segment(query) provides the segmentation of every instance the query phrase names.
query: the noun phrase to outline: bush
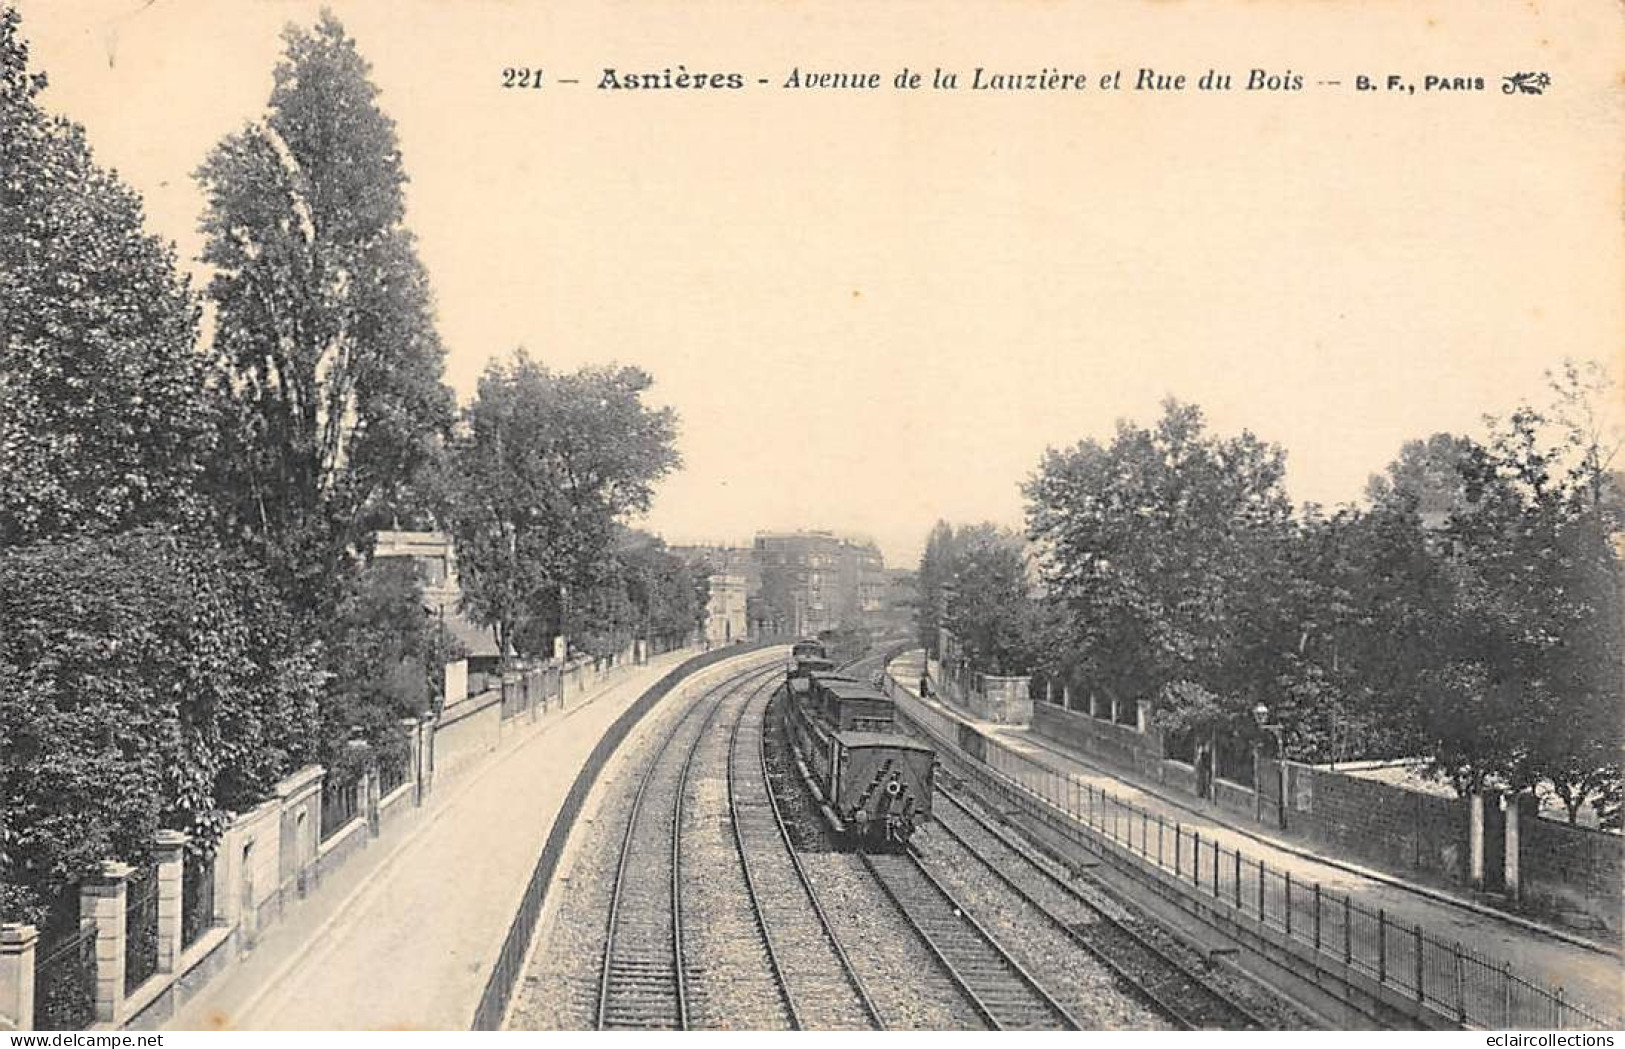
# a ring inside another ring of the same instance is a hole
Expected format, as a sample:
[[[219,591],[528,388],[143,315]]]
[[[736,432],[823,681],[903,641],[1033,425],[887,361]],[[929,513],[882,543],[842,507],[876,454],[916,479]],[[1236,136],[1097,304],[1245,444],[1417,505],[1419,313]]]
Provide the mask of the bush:
[[[264,798],[276,781],[312,755],[321,677],[313,651],[302,643],[257,570],[197,540],[156,528],[110,537],[51,542],[0,551],[0,750],[6,758],[0,770],[0,917],[39,922],[44,904],[107,858],[141,862],[158,827],[176,827],[192,833],[200,851],[210,852],[232,811],[246,809]]]

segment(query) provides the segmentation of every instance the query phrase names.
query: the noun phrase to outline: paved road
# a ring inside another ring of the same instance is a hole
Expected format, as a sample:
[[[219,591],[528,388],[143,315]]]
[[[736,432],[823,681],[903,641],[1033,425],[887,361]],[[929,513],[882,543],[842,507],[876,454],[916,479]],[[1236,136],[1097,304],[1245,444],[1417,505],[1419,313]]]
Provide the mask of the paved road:
[[[1355,901],[1373,910],[1383,907],[1390,918],[1407,925],[1418,924],[1445,943],[1457,941],[1487,957],[1511,961],[1516,971],[1562,987],[1568,1000],[1585,1003],[1605,1017],[1625,1014],[1625,967],[1618,956],[1575,945],[1512,922],[1494,912],[1480,913],[1426,894],[1438,890],[1405,883],[1402,877],[1383,872],[1362,873],[1347,868],[1358,865],[1337,857],[1317,858],[1314,844],[1283,839],[1201,813],[1199,799],[1164,795],[1113,770],[1089,762],[1030,731],[979,721],[958,707],[945,708],[1003,742],[1009,749],[1058,772],[1067,773],[1166,820],[1199,832],[1204,843],[1218,841],[1223,847],[1263,861],[1274,871],[1291,871],[1293,880],[1305,886],[1317,880],[1327,889],[1350,894]],[[891,664],[894,678],[911,693],[917,693],[922,657],[917,649]]]
[[[554,817],[582,763],[616,717],[651,684],[692,652],[668,654],[606,682],[595,696],[534,728],[451,783],[438,782],[428,804],[349,861],[265,934],[253,954],[186,1005],[168,1027],[174,1029],[317,1030],[344,1029],[466,1029]],[[738,667],[730,660],[696,674],[682,688],[689,689]]]

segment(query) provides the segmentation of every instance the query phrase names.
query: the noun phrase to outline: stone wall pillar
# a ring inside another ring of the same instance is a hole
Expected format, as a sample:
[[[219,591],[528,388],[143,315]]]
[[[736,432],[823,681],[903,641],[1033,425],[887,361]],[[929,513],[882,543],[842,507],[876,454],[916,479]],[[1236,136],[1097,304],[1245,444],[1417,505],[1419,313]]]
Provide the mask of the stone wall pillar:
[[[1074,709],[1070,688],[1069,684],[1063,684],[1062,693],[1062,705],[1064,709],[1070,710]]]
[[[157,884],[158,922],[157,971],[161,973],[173,973],[177,971],[182,945],[182,899],[184,871],[184,850],[189,838],[185,833],[173,830],[159,830],[155,837],[155,852]]]
[[[468,664],[466,659],[445,664],[444,693],[441,706],[449,705],[460,702],[468,697]]]
[[[417,718],[399,718],[399,724],[406,739],[408,751],[407,766],[407,773],[413,784],[412,792],[414,807],[421,806],[423,799],[423,787],[421,778],[422,724]]]
[[[81,884],[80,895],[81,921],[94,926],[96,967],[94,1014],[98,1021],[114,1024],[122,1022],[125,999],[127,881],[136,869],[127,863],[109,860],[104,862],[99,873]]]
[[[1142,734],[1150,734],[1153,701],[1142,699],[1137,701],[1136,711],[1137,715],[1137,731]]]
[[[381,833],[381,777],[377,766],[373,763],[363,774],[362,787],[366,816],[371,836],[378,837]]]
[[[431,794],[435,771],[435,752],[438,715],[432,711],[424,713],[420,719],[421,731],[421,744],[419,750],[418,780],[420,802]]]
[[[1118,724],[1120,721],[1120,701],[1116,696],[1112,696],[1110,700],[1110,719],[1113,724]]]
[[[379,797],[379,778],[377,766],[377,755],[364,740],[351,740],[346,743],[347,748],[362,758],[359,775],[356,786],[358,806],[366,822],[371,836],[376,837],[380,834]]]
[[[213,867],[214,887],[214,904],[213,923],[230,926],[237,924],[240,902],[233,890],[240,880],[240,854],[241,848],[240,833],[237,829],[238,814],[233,813],[217,845]]]
[[[33,925],[7,923],[0,925],[0,1022],[8,1023],[13,1031],[33,1031],[36,952],[38,933]]]
[[[1484,881],[1485,842],[1484,799],[1482,792],[1476,792],[1468,796],[1469,834],[1469,863],[1468,878],[1471,885],[1476,888],[1482,888]]]
[[[502,707],[502,717],[506,719],[517,703],[522,702],[522,677],[517,671],[508,670],[501,675],[500,684]]]
[[[320,851],[323,790],[326,771],[320,764],[302,768],[277,783],[275,791],[279,809],[275,872],[277,892],[286,893],[290,888],[302,896],[312,887],[319,872],[315,861]]]
[[[1260,825],[1264,825],[1263,812],[1263,795],[1261,775],[1260,746],[1255,742],[1251,748],[1253,780],[1253,789],[1255,797],[1255,822]]]
[[[1091,717],[1100,717],[1100,704],[1098,694],[1092,690],[1089,692],[1088,707],[1088,711]]]
[[[1520,899],[1520,813],[1522,794],[1513,793],[1502,796],[1505,817],[1504,830],[1504,873],[1505,891],[1508,898],[1515,901]]]

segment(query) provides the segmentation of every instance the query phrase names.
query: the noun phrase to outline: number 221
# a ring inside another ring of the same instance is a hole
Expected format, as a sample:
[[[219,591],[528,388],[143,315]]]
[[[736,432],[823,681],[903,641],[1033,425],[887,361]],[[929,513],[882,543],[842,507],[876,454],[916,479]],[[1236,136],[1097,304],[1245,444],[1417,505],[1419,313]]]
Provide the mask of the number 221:
[[[502,70],[502,87],[507,88],[529,88],[540,89],[543,84],[543,71],[541,67],[531,68],[519,68],[509,67]]]

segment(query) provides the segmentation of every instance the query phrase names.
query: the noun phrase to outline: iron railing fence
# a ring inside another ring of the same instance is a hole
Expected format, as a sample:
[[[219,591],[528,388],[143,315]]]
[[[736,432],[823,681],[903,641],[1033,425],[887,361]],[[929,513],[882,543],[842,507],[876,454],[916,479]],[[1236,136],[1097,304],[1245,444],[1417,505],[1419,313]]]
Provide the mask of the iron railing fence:
[[[526,708],[526,700],[525,679],[523,674],[504,676],[501,682],[501,709],[500,716],[502,720],[507,720],[523,712]]]
[[[36,950],[34,994],[34,1027],[38,1030],[70,1031],[86,1029],[95,1021],[96,949],[96,931],[92,924],[70,923],[67,927],[45,936]]]
[[[190,946],[213,925],[215,905],[215,857],[189,853],[185,856],[182,883],[182,947]]]
[[[1170,875],[1184,887],[1229,907],[1235,916],[1261,924],[1308,948],[1317,961],[1347,965],[1456,1024],[1488,1028],[1620,1028],[1620,1019],[1604,1016],[1599,1008],[1567,999],[1562,988],[1549,988],[1514,971],[1510,962],[1493,959],[1352,899],[1346,894],[1300,879],[1180,824],[984,737],[987,767],[1026,796],[1089,830],[1106,844]],[[958,722],[916,700],[905,704],[904,715],[943,748],[959,738]],[[907,695],[887,680],[889,694]]]
[[[410,761],[411,755],[408,750],[389,754],[379,762],[379,794],[386,796],[405,784],[410,777]]]
[[[325,841],[356,819],[360,810],[360,792],[361,782],[358,773],[323,784],[320,824],[320,840]]]
[[[159,880],[157,866],[149,864],[138,868],[126,882],[124,991],[127,995],[156,973],[158,965],[159,905]]]

